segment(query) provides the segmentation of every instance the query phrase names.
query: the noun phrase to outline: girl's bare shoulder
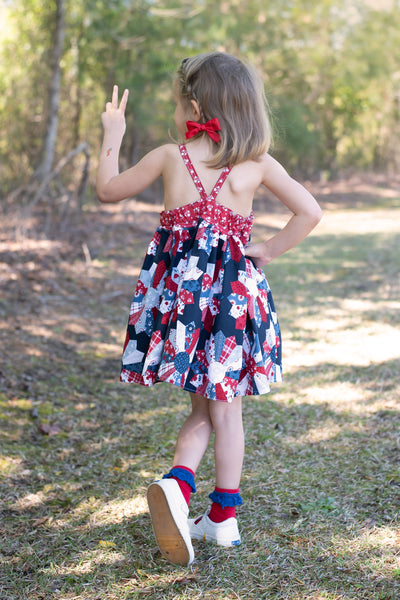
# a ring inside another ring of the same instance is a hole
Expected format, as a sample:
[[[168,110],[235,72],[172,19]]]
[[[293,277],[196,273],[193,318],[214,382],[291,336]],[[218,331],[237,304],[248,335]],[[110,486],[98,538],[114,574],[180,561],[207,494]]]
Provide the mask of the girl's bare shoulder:
[[[256,160],[247,160],[237,164],[232,168],[231,177],[240,187],[247,186],[253,187],[255,189],[262,183],[264,176],[265,168],[264,161],[264,157],[261,157]]]
[[[167,158],[171,158],[176,159],[180,154],[179,145],[176,143],[168,143],[161,146],[161,147]]]
[[[260,167],[264,175],[273,174],[279,174],[283,175],[287,173],[283,166],[274,158],[270,154],[266,153],[260,157],[259,162]]]
[[[167,176],[173,165],[177,161],[179,154],[179,147],[175,144],[169,143],[157,147],[147,153],[139,162],[135,167],[146,171],[157,172],[158,175]]]

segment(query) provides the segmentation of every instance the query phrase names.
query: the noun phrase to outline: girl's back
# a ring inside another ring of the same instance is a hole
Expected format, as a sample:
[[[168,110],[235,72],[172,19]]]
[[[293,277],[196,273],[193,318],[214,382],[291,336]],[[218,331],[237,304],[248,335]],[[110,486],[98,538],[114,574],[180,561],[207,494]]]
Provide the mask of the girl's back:
[[[233,167],[217,196],[217,202],[245,217],[249,216],[252,210],[252,204],[255,191],[262,182],[262,165],[254,161],[246,161]],[[166,210],[172,210],[178,207],[194,202],[199,199],[199,194],[183,161],[178,146],[171,144],[164,147],[166,154],[166,160],[163,174],[164,186],[164,202]],[[202,140],[188,143],[186,147],[192,163],[207,194],[211,192],[223,170],[210,167],[206,164],[211,157],[206,140]]]

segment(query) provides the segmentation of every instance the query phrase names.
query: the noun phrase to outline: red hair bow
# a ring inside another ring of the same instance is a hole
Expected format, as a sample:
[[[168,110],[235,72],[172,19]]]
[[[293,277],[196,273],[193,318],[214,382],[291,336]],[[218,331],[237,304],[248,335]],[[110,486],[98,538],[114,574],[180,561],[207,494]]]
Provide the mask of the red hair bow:
[[[196,135],[201,132],[205,131],[214,142],[220,142],[220,135],[216,132],[221,130],[220,124],[217,118],[213,118],[205,123],[200,123],[192,121],[186,121],[187,130],[186,135],[186,140]]]

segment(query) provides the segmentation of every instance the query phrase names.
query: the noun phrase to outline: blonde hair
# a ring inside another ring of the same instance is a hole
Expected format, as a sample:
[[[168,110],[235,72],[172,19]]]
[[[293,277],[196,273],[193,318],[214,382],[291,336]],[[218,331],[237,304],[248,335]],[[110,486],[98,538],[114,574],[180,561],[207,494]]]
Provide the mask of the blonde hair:
[[[217,117],[221,126],[219,143],[213,142],[214,157],[208,163],[210,167],[219,168],[230,166],[248,160],[256,160],[269,149],[271,141],[271,129],[268,105],[265,97],[263,82],[254,67],[231,55],[220,52],[211,52],[188,58],[183,61],[176,75],[175,82],[175,90],[183,105],[189,105],[191,100],[196,100],[200,110],[202,123]],[[199,135],[205,135],[202,131]]]

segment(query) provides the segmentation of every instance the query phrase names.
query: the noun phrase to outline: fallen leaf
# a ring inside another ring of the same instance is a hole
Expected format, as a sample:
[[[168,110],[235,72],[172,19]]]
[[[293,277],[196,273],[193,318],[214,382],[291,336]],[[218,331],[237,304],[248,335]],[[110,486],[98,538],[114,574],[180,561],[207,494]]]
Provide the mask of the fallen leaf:
[[[123,586],[136,585],[138,584],[138,580],[136,577],[133,577],[129,578],[124,578],[120,581]]]
[[[194,581],[196,581],[196,577],[194,573],[193,574],[177,578],[178,579],[175,579],[173,583],[175,584],[175,583],[183,585],[188,584]]]
[[[61,428],[56,425],[52,425],[44,423],[39,423],[38,428],[39,431],[44,435],[50,435],[48,436],[56,435],[60,433],[61,433]]]
[[[35,527],[42,525],[48,521],[49,517],[47,516],[40,518],[35,520],[32,525]]]

